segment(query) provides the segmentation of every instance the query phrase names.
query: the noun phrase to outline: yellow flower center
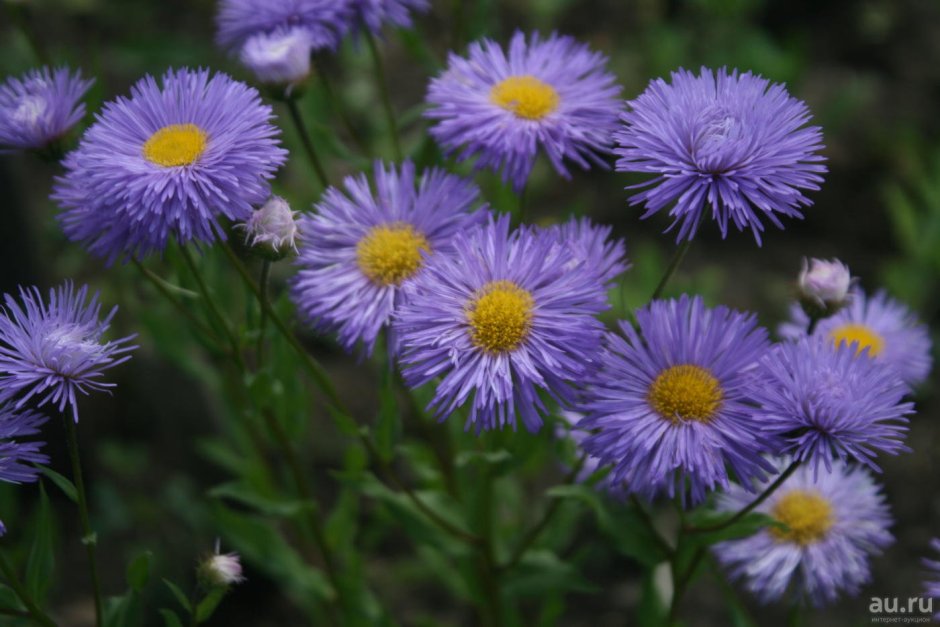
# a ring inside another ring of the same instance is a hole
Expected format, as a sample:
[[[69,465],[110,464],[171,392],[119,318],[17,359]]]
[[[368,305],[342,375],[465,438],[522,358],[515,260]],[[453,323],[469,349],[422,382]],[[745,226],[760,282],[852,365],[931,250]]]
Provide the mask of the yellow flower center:
[[[356,250],[358,264],[363,274],[375,283],[386,286],[391,285],[399,285],[418,271],[423,264],[423,253],[430,253],[430,245],[425,236],[408,223],[398,222],[372,227],[358,244]]]
[[[707,424],[714,417],[723,400],[723,392],[719,382],[707,368],[689,364],[683,364],[670,367],[659,374],[649,388],[648,400],[653,408],[664,418],[675,422],[693,420]]]
[[[173,167],[189,165],[195,162],[203,153],[207,146],[207,133],[194,124],[173,124],[164,127],[155,132],[145,143],[143,147],[143,155],[150,162],[163,167]]]
[[[472,344],[488,352],[506,352],[514,350],[524,341],[530,330],[533,316],[534,300],[531,294],[510,281],[501,280],[488,283],[478,292],[474,300],[469,304],[467,313]]]
[[[848,345],[856,344],[858,354],[868,347],[868,354],[873,357],[879,355],[884,349],[885,341],[883,337],[869,327],[865,325],[853,323],[848,323],[833,329],[830,333],[830,337],[836,346],[844,343]]]
[[[541,120],[556,110],[559,104],[559,96],[556,90],[550,85],[530,75],[522,75],[509,77],[494,85],[490,93],[491,101],[501,107],[512,112],[517,116],[529,120]]]
[[[787,531],[776,527],[770,527],[770,532],[777,540],[795,543],[804,546],[819,540],[824,537],[826,533],[834,523],[834,519],[832,506],[826,499],[816,492],[797,489],[789,492],[781,497],[771,510],[771,516],[788,527]]]

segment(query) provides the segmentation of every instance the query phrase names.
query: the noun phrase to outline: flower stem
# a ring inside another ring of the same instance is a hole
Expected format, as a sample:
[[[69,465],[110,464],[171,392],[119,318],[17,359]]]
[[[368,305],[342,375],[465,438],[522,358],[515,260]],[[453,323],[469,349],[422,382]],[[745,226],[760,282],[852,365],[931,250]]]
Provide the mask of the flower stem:
[[[672,625],[676,622],[681,602],[696,570],[703,559],[706,555],[706,549],[702,547],[698,547],[695,551],[689,566],[684,573],[680,575],[676,570],[678,565],[676,559],[673,560],[673,568],[674,590],[668,617],[667,625]]]
[[[268,286],[270,277],[271,263],[269,260],[265,259],[262,264],[259,287],[262,299],[260,317],[258,329],[257,352],[257,361],[259,369],[263,365],[264,357],[264,347],[266,326],[267,326],[268,311],[271,307],[270,303]]]
[[[288,98],[285,102],[307,157],[310,162],[316,176],[324,189],[330,186],[327,175],[323,165],[312,143],[305,123],[299,108],[297,98]]]
[[[676,249],[664,274],[651,297],[651,301],[660,298],[666,286],[682,262],[691,245],[691,240],[685,240]]]
[[[392,141],[395,159],[399,162],[403,160],[403,155],[397,122],[391,101],[383,62],[374,36],[369,29],[365,29],[365,36],[375,68],[375,75]]]
[[[793,473],[800,465],[800,460],[795,460],[759,495],[746,506],[727,520],[714,524],[701,527],[696,527],[688,526],[683,530],[690,533],[703,533],[719,531],[727,528],[740,520],[759,506],[777,490]]]
[[[317,74],[327,98],[329,101],[334,113],[338,115],[347,132],[360,151],[367,156],[371,156],[371,151],[369,147],[358,132],[349,115],[347,107],[344,105],[332,84],[332,82],[319,60],[315,58],[314,62]]]
[[[225,317],[214,300],[192,254],[186,246],[181,245],[180,250],[187,265],[196,282],[201,295],[205,301],[209,311],[223,330],[226,337],[231,346],[233,356],[239,369],[244,371],[245,367],[238,340]]]
[[[85,546],[88,556],[90,573],[92,581],[95,608],[96,626],[101,627],[103,619],[103,611],[101,589],[96,554],[97,537],[91,528],[88,510],[86,493],[83,476],[78,443],[77,427],[74,420],[68,416],[63,416],[66,428],[69,452],[72,464],[73,478],[76,487],[79,511],[83,534],[82,542]]]
[[[47,615],[41,609],[32,598],[30,594],[19,579],[15,571],[4,555],[0,550],[0,570],[6,578],[7,583],[27,609],[29,615],[31,615],[37,623],[46,627],[56,627],[56,623]],[[65,420],[70,420],[67,416]]]
[[[173,295],[170,284],[150,270],[144,266],[139,261],[133,260],[134,264],[142,275],[163,295],[166,300],[175,307],[203,336],[213,342],[214,344],[219,345],[220,341],[213,331],[201,321],[185,306]]]

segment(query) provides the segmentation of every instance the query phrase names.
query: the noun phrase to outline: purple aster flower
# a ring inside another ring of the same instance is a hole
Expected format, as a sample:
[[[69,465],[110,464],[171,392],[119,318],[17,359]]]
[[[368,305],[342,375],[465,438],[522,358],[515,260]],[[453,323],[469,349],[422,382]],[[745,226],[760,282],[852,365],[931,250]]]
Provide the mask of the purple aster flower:
[[[403,298],[403,288],[419,276],[428,259],[450,251],[452,237],[487,218],[488,210],[472,211],[479,199],[479,190],[472,182],[437,169],[426,170],[418,180],[414,164],[407,160],[400,168],[375,162],[375,191],[363,173],[344,180],[345,192],[331,186],[315,207],[316,215],[300,217],[300,253],[297,262],[300,269],[292,284],[292,296],[300,312],[322,330],[338,333],[341,344],[349,351],[360,341],[366,352],[371,353],[379,333],[388,324]]]
[[[603,225],[597,225],[587,218],[572,218],[564,223],[550,226],[546,230],[555,235],[558,244],[568,249],[577,264],[585,264],[594,271],[601,283],[609,284],[632,265],[626,260],[626,245],[623,239],[611,239],[612,227]]]
[[[81,100],[94,81],[82,79],[80,72],[71,73],[67,68],[51,69],[44,67],[38,70],[33,70],[20,77],[10,77],[0,85],[0,149],[41,149],[62,137],[81,120],[85,113],[85,107]]]
[[[592,367],[593,356],[600,350],[603,326],[594,316],[608,308],[605,288],[585,265],[575,265],[570,254],[556,244],[554,235],[524,228],[510,233],[508,216],[503,215],[484,226],[455,238],[453,253],[436,257],[409,288],[404,306],[398,311],[394,327],[400,337],[400,362],[406,382],[414,388],[439,379],[431,406],[442,421],[466,403],[470,403],[466,426],[475,425],[477,431],[516,426],[517,414],[529,431],[539,430],[546,411],[542,391],[565,407],[573,404],[575,389]]]
[[[752,392],[753,400],[762,407],[756,413],[756,419],[768,433],[779,436],[784,452],[817,468],[821,462],[829,470],[835,457],[841,460],[856,459],[878,471],[872,457],[879,451],[892,454],[908,450],[902,443],[907,431],[907,416],[913,412],[913,403],[902,401],[908,388],[889,365],[857,354],[857,347],[833,344],[814,338],[805,338],[798,341],[779,344],[765,357],[755,377],[759,383]]]
[[[725,238],[730,221],[739,231],[749,227],[760,245],[764,219],[783,229],[779,216],[802,218],[799,208],[812,203],[800,190],[817,190],[826,169],[818,152],[823,148],[820,127],[805,126],[812,116],[804,102],[790,96],[783,85],[773,84],[758,75],[702,68],[698,76],[683,69],[672,74],[672,84],[656,78],[638,98],[629,102],[630,110],[622,116],[625,126],[615,135],[619,145],[617,171],[654,174],[654,178],[636,187],[647,189],[630,197],[631,204],[645,204],[644,219],[674,203],[669,215],[674,219],[668,231],[679,225],[677,240],[692,240],[708,209]]]
[[[101,308],[97,294],[88,299],[88,287],[84,286],[76,291],[72,283],[49,290],[48,302],[44,302],[38,288],[20,289],[20,303],[8,294],[4,295],[5,305],[0,311],[0,402],[15,401],[15,409],[20,409],[35,396],[40,406],[50,402],[63,412],[70,405],[78,422],[77,394],[108,390],[115,385],[101,381],[105,371],[130,359],[128,353],[137,347],[128,345],[135,335],[114,341],[104,341],[103,336],[117,310],[115,306],[102,321],[100,314]]]
[[[23,436],[33,436],[40,433],[39,428],[48,418],[32,411],[17,412],[0,405],[0,480],[12,483],[34,482],[38,478],[39,470],[33,465],[49,463],[48,457],[39,451],[46,442],[36,441],[22,441]]]
[[[357,14],[357,19],[374,33],[378,33],[386,22],[398,27],[406,28],[412,25],[411,11],[422,12],[429,10],[430,4],[428,0],[350,0]]]
[[[537,33],[527,39],[523,33],[516,31],[506,52],[490,39],[471,44],[468,59],[451,54],[447,70],[431,82],[427,98],[430,108],[425,116],[439,122],[429,131],[448,153],[459,151],[460,160],[477,157],[477,166],[502,171],[503,180],[512,182],[518,191],[524,187],[540,147],[544,151],[557,172],[566,178],[571,178],[563,160],[569,160],[586,170],[592,164],[607,167],[602,155],[609,151],[622,105],[614,76],[605,70],[606,58],[570,37],[553,35],[543,41]]]
[[[221,0],[217,17],[217,42],[224,48],[239,52],[250,38],[259,34],[271,34],[289,29],[301,29],[306,31],[313,49],[335,49],[343,36],[349,30],[354,15],[351,0]]]
[[[64,210],[58,217],[68,237],[85,245],[90,252],[109,260],[146,257],[150,253],[164,250],[171,235],[182,245],[191,241],[210,242],[224,234],[218,221],[223,217],[237,222],[249,219],[255,206],[269,198],[269,181],[288,153],[280,148],[271,108],[261,102],[258,91],[223,74],[184,69],[167,71],[160,87],[150,75],[133,86],[131,96],[107,103],[74,152],[64,159],[66,174],[58,179],[53,196]]]
[[[940,563],[937,559],[925,558],[921,562],[927,570],[927,578],[923,584],[925,595],[932,600],[936,600],[940,599]],[[940,554],[940,539],[933,538],[930,542],[930,548],[935,555]],[[940,621],[940,611],[934,614],[934,619]]]
[[[718,561],[729,570],[732,578],[743,580],[746,587],[764,604],[782,599],[789,586],[795,601],[819,606],[834,602],[841,593],[856,595],[862,586],[871,580],[869,558],[879,554],[894,541],[889,529],[893,520],[880,488],[864,468],[836,462],[830,472],[817,473],[805,466],[799,468],[755,511],[768,515],[787,527],[767,527],[749,537],[718,543],[713,549]],[[730,513],[739,511],[753,500],[753,495],[739,486],[735,486],[718,497],[717,509]],[[787,460],[780,460],[778,472],[788,465]],[[756,488],[762,490],[769,486],[769,480]]]
[[[600,369],[593,378],[585,405],[589,415],[578,426],[595,432],[582,446],[604,464],[614,465],[609,480],[649,499],[666,492],[670,497],[678,492],[685,501],[687,484],[693,504],[701,501],[709,490],[730,485],[729,469],[741,482],[762,477],[769,466],[762,456],[771,444],[754,417],[750,401],[752,373],[769,348],[767,332],[757,325],[754,315],[736,312],[724,307],[706,308],[701,298],[684,296],[677,300],[657,301],[636,312],[639,332],[626,322],[619,323],[623,336],[608,332],[606,352],[602,355]]]
[[[932,345],[927,327],[903,304],[891,298],[881,289],[869,298],[861,289],[855,288],[850,295],[850,303],[832,317],[820,320],[812,336],[826,338],[836,344],[853,344],[860,354],[867,349],[867,355],[877,361],[881,361],[893,367],[908,385],[915,386],[923,382],[929,374],[932,366],[931,349]],[[806,336],[809,325],[809,317],[796,305],[790,309],[790,320],[779,327],[778,332],[782,337],[792,340]]]

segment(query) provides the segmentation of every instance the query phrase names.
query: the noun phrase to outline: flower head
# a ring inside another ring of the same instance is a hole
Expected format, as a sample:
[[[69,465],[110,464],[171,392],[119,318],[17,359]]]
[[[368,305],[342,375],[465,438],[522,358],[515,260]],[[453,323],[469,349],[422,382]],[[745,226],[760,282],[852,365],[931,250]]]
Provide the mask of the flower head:
[[[297,222],[295,218],[298,212],[292,211],[286,200],[278,196],[273,196],[259,209],[254,211],[247,222],[237,227],[246,232],[246,244],[260,250],[267,256],[275,258],[281,258],[290,250],[296,251],[296,240],[298,232]]]
[[[878,451],[893,454],[908,449],[902,444],[907,430],[907,416],[913,412],[913,404],[902,401],[908,389],[890,366],[857,354],[857,346],[836,345],[816,338],[805,338],[798,341],[779,344],[766,356],[756,377],[760,384],[755,386],[752,399],[762,407],[756,413],[756,419],[767,432],[779,437],[783,447],[782,451],[817,468],[821,462],[829,469],[834,458],[842,460],[855,459],[877,470],[873,457]]]
[[[290,86],[304,81],[311,74],[311,55],[313,48],[313,43],[308,30],[301,28],[292,28],[271,33],[258,33],[247,39],[240,52],[240,60],[248,69],[252,71],[260,82],[268,84]]]
[[[930,335],[926,326],[903,304],[891,298],[882,290],[869,297],[860,289],[856,289],[851,293],[849,305],[834,315],[819,322],[813,332],[813,336],[823,338],[834,344],[854,345],[859,354],[864,352],[869,358],[886,363],[895,369],[903,380],[912,387],[924,382],[930,372],[932,363]],[[791,308],[791,321],[780,326],[780,335],[791,340],[806,336],[809,326],[809,317],[798,308]]]
[[[323,331],[338,332],[340,342],[350,351],[360,341],[367,352],[371,352],[381,329],[387,326],[403,300],[403,289],[418,277],[429,260],[449,252],[455,235],[485,220],[488,210],[472,211],[479,200],[479,190],[473,183],[438,169],[426,170],[417,180],[415,165],[407,160],[400,168],[376,162],[374,191],[364,174],[345,178],[344,191],[330,187],[316,207],[316,214],[300,218],[301,244],[297,263],[300,269],[292,285],[292,296],[301,313]]]
[[[684,486],[689,487],[692,503],[700,502],[708,491],[730,485],[729,469],[741,482],[762,476],[768,465],[762,456],[768,449],[770,439],[763,435],[749,405],[751,374],[769,347],[767,334],[752,315],[735,312],[725,307],[706,308],[701,298],[684,296],[677,300],[657,301],[636,312],[639,332],[626,322],[620,325],[623,336],[609,332],[599,371],[592,378],[585,404],[588,414],[578,427],[595,432],[582,443],[585,450],[604,465],[613,464],[609,480],[647,498],[678,493],[686,498]]]
[[[515,426],[518,414],[527,430],[538,431],[546,410],[540,392],[544,392],[566,406],[573,402],[575,387],[591,369],[592,356],[600,349],[602,326],[595,316],[607,308],[605,288],[585,266],[573,263],[570,254],[558,247],[552,234],[523,229],[510,233],[508,217],[504,215],[454,240],[452,254],[437,257],[409,288],[406,302],[396,317],[395,327],[401,342],[400,362],[406,382],[413,388],[440,378],[431,405],[442,420],[469,401],[467,427],[474,425],[477,431]]]
[[[354,13],[351,0],[221,0],[217,17],[217,42],[224,48],[239,52],[249,39],[259,34],[275,34],[290,30],[304,30],[313,50],[335,49],[351,25]]]
[[[23,436],[33,436],[39,433],[39,427],[47,421],[46,417],[29,410],[18,412],[0,404],[0,480],[12,483],[34,482],[38,477],[39,471],[34,465],[48,463],[48,457],[39,450],[46,444],[41,441],[22,441]]]
[[[940,599],[940,559],[923,558],[922,563],[927,571],[927,578],[923,584],[925,595],[931,599]],[[933,552],[935,556],[940,554],[940,539],[935,538],[930,540],[930,548]],[[934,616],[935,620],[940,620],[940,610]]]
[[[219,587],[226,588],[234,584],[245,581],[239,554],[232,552],[232,553],[220,554],[218,543],[215,552],[206,558],[199,564],[198,571],[199,580],[209,587]]]
[[[760,245],[763,218],[782,229],[781,216],[802,218],[799,208],[812,204],[801,190],[817,190],[826,169],[818,152],[822,148],[820,127],[805,126],[811,117],[805,103],[790,96],[784,87],[752,73],[702,68],[698,76],[682,68],[672,74],[672,84],[656,78],[638,98],[630,102],[630,110],[622,116],[624,127],[615,135],[619,145],[617,171],[648,173],[654,177],[638,187],[647,188],[629,198],[632,204],[645,204],[644,219],[674,203],[669,215],[674,219],[670,229],[679,226],[677,240],[692,240],[706,212],[716,221],[724,238],[731,222],[739,231],[749,227]]]
[[[520,190],[525,184],[539,150],[543,150],[558,173],[569,179],[566,159],[585,169],[592,163],[603,166],[601,155],[609,150],[612,134],[622,107],[614,77],[605,68],[606,58],[571,38],[553,35],[543,40],[537,33],[528,37],[517,31],[505,52],[492,40],[471,44],[467,59],[451,54],[447,70],[431,82],[427,98],[430,108],[425,116],[438,121],[430,132],[448,153],[458,151],[461,159],[476,157],[478,166],[502,171],[503,178]]]
[[[78,418],[77,395],[109,390],[114,384],[101,381],[105,371],[130,359],[129,353],[137,347],[128,345],[133,336],[113,341],[102,340],[118,307],[102,319],[97,293],[89,299],[87,285],[77,290],[71,283],[49,290],[48,300],[44,302],[38,288],[20,289],[19,302],[8,294],[4,295],[5,305],[0,311],[0,402],[13,401],[16,409],[22,408],[30,399],[37,398],[40,407],[50,401],[60,412],[71,406],[76,422]]]
[[[855,595],[870,578],[870,558],[894,542],[888,529],[893,521],[880,488],[864,468],[836,462],[830,472],[817,473],[805,466],[799,467],[756,511],[769,515],[785,527],[768,527],[749,537],[718,543],[713,550],[719,562],[728,569],[734,578],[743,580],[747,588],[764,604],[783,599],[789,585],[797,601],[807,601],[816,606],[834,602],[841,593]],[[718,510],[730,512],[739,511],[753,500],[753,495],[738,485],[718,497]],[[769,480],[756,488],[762,490],[769,486]],[[781,472],[786,464],[785,459],[777,465]]]
[[[351,0],[357,15],[357,20],[374,33],[378,33],[386,22],[398,27],[406,28],[411,26],[412,22],[411,11],[422,12],[427,11],[430,5],[429,0]]]
[[[569,249],[576,263],[585,265],[597,275],[599,281],[605,284],[610,283],[631,266],[626,258],[626,246],[623,239],[611,239],[612,227],[593,224],[589,218],[572,218],[564,223],[550,226],[547,230],[554,234],[559,245]]]
[[[64,159],[66,174],[58,179],[53,197],[63,207],[59,219],[68,237],[85,245],[89,251],[108,260],[141,258],[164,249],[171,235],[183,245],[191,241],[208,242],[224,236],[218,221],[223,217],[237,222],[249,219],[255,206],[269,197],[269,181],[288,154],[279,146],[271,108],[263,104],[256,90],[225,75],[184,69],[167,71],[160,85],[149,75],[133,86],[131,96],[108,103],[84,136],[79,147]]]
[[[41,149],[63,136],[83,118],[86,106],[80,101],[94,81],[82,79],[80,72],[71,73],[67,68],[51,69],[44,67],[38,70],[33,70],[20,77],[10,77],[0,85],[0,152],[4,149]]]

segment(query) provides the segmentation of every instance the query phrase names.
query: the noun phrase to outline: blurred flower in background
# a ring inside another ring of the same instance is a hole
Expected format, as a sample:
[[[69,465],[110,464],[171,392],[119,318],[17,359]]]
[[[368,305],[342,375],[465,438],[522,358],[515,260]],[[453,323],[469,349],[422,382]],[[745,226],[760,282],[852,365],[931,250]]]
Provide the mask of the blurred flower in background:
[[[798,287],[801,304],[808,314],[817,317],[826,317],[833,314],[847,304],[850,298],[850,288],[853,281],[848,266],[836,259],[829,261],[814,259],[808,261],[804,257],[803,264],[798,281]]]
[[[311,54],[313,47],[313,41],[308,30],[301,28],[292,28],[271,33],[259,33],[250,37],[242,47],[239,57],[241,61],[256,77],[262,83],[290,87],[307,79],[311,73]]]
[[[41,426],[48,420],[45,416],[29,410],[19,412],[0,404],[0,480],[12,483],[34,482],[38,477],[40,470],[35,464],[48,464],[48,456],[39,451],[46,443],[41,441],[22,441],[23,437],[39,435]]]
[[[217,16],[217,41],[221,47],[238,53],[249,39],[259,34],[281,35],[288,30],[304,30],[313,49],[335,49],[344,34],[348,31],[354,15],[351,0],[221,0]]]
[[[82,79],[80,72],[72,72],[67,68],[51,69],[45,67],[33,70],[20,77],[10,77],[0,85],[0,149],[42,149],[62,138],[82,119],[85,113],[85,106],[81,99],[95,81]]]

